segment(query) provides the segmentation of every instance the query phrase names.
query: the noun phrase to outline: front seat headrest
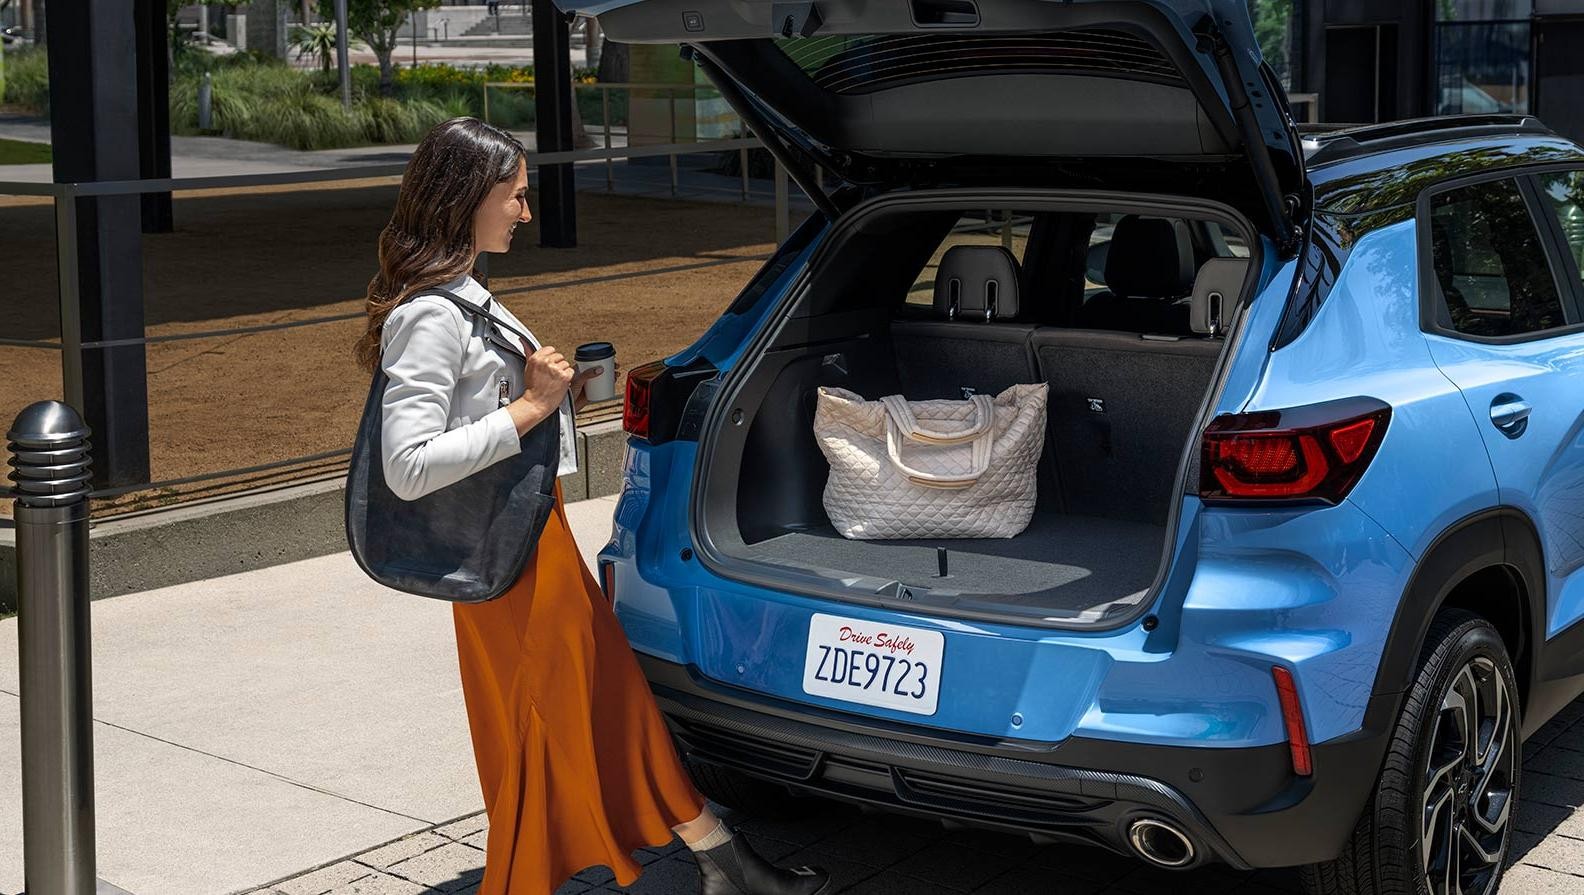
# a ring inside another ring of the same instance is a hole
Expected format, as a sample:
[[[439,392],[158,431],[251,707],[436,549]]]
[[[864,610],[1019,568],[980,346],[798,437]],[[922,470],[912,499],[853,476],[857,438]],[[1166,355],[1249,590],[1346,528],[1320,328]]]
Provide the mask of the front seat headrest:
[[[1201,267],[1194,281],[1190,304],[1189,324],[1193,332],[1206,335],[1221,335],[1241,292],[1249,265],[1249,259],[1230,257],[1208,259]]]
[[[1190,293],[1194,279],[1194,254],[1187,224],[1180,220],[1126,215],[1115,225],[1107,253],[1105,269],[1106,287],[1115,295],[1133,297],[1178,298]]]
[[[995,319],[1007,320],[1017,317],[1020,308],[1018,263],[1014,255],[1003,246],[957,245],[947,250],[939,265],[934,283],[934,309],[937,315],[945,318],[984,321]]]

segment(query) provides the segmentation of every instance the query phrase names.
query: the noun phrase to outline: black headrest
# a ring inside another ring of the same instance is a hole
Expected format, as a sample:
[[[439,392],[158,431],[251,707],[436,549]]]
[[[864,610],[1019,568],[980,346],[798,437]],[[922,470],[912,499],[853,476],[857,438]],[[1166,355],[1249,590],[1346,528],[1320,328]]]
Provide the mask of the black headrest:
[[[940,317],[980,321],[1015,318],[1020,311],[1018,263],[1014,255],[1002,246],[956,245],[946,251],[941,261],[935,278],[934,309]]]
[[[1127,215],[1116,223],[1108,249],[1105,267],[1106,287],[1116,295],[1136,297],[1179,298],[1191,292],[1195,275],[1193,249],[1187,224],[1180,220]]]

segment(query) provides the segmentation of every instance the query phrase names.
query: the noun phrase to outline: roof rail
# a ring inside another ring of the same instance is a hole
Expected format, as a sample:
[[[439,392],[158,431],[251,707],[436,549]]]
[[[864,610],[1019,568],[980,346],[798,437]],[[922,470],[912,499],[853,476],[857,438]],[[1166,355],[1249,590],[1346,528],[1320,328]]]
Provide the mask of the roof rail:
[[[1327,130],[1326,126],[1301,128],[1307,165],[1318,165],[1367,154],[1403,147],[1469,137],[1517,134],[1555,136],[1555,132],[1533,116],[1520,114],[1492,114],[1431,117]]]

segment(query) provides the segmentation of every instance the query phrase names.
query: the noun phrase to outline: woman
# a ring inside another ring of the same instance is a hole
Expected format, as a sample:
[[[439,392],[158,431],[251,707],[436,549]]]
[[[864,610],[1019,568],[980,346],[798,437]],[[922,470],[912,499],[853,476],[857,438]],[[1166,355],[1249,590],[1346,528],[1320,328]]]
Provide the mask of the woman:
[[[556,506],[518,582],[496,601],[454,606],[461,676],[489,824],[482,895],[538,895],[552,892],[572,874],[591,865],[608,865],[622,886],[632,883],[641,871],[630,852],[681,837],[698,861],[705,895],[821,895],[832,888],[823,871],[774,869],[709,811],[683,767],[617,620],[580,557],[558,498]],[[391,221],[380,236],[380,269],[367,290],[368,324],[355,353],[365,367],[383,366],[389,381],[381,406],[385,478],[394,492],[409,500],[442,488],[521,450],[519,439],[544,420],[560,426],[562,474],[576,469],[571,406],[597,369],[578,375],[554,347],[525,344],[526,364],[495,342],[524,326],[470,275],[480,252],[506,253],[517,225],[530,221],[524,148],[511,135],[476,120],[461,118],[440,124],[425,137],[408,164]],[[450,300],[427,293],[439,288],[470,301],[509,326],[467,316]]]

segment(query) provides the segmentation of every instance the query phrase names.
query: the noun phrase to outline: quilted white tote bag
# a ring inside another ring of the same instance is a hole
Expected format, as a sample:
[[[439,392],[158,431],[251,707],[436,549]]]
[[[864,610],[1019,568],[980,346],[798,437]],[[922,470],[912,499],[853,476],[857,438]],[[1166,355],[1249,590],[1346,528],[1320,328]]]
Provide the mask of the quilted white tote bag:
[[[815,437],[831,468],[823,496],[826,512],[839,534],[856,539],[1010,538],[1024,531],[1033,515],[1037,494],[1037,468],[1046,432],[1047,384],[1015,384],[996,396],[978,395],[967,401],[943,400],[909,402],[897,395],[870,402],[849,390],[820,387],[814,421]]]

